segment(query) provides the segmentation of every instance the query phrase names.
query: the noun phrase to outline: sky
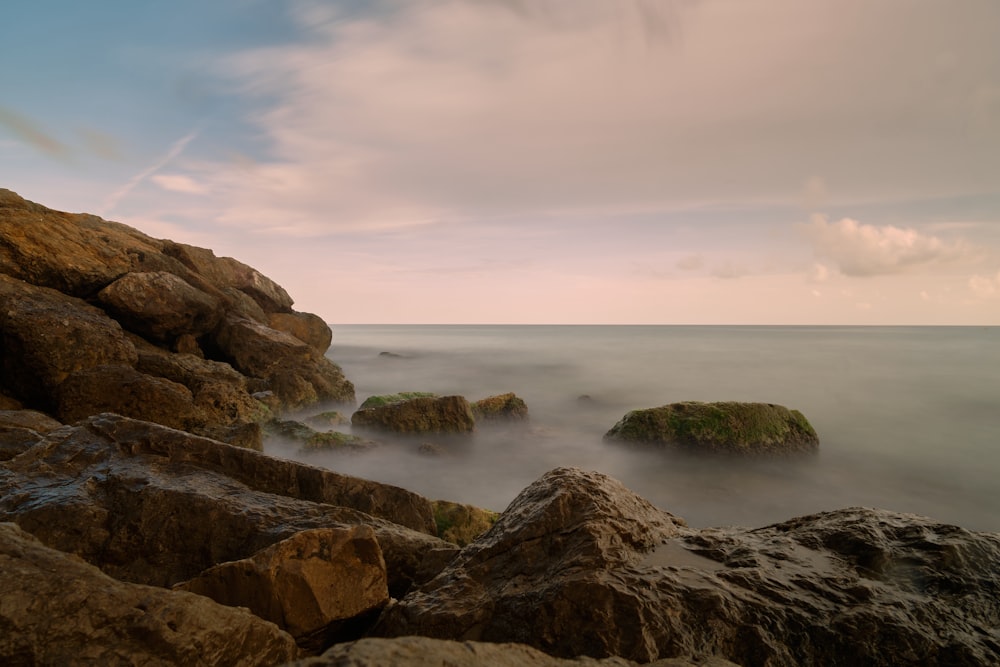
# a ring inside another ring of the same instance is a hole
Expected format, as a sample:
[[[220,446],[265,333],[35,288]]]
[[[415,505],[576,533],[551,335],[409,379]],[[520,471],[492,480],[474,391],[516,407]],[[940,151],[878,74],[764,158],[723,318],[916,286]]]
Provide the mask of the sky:
[[[287,288],[299,310],[318,313],[330,323],[1000,325],[1000,3],[995,0],[373,0],[175,0],[167,4],[124,0],[6,0],[0,31],[0,186],[58,210],[91,213],[245,261]]]

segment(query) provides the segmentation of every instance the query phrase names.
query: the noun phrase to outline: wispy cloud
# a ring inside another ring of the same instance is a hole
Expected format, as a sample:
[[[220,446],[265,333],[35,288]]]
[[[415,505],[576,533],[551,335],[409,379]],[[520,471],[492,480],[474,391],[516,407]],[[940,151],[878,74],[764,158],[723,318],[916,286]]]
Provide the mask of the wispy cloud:
[[[107,217],[114,209],[135,187],[168,164],[182,153],[190,142],[197,136],[198,132],[194,131],[177,140],[171,145],[166,153],[151,165],[132,177],[121,187],[112,193],[104,202],[97,214]]]
[[[51,157],[62,159],[69,159],[71,151],[67,146],[46,132],[36,123],[30,119],[7,108],[0,107],[0,124],[13,133],[18,139]]]
[[[150,178],[155,184],[164,189],[173,192],[188,194],[206,194],[209,190],[204,184],[200,183],[191,177],[183,174],[155,174]]]
[[[970,278],[968,283],[970,289],[977,298],[986,299],[1000,298],[1000,270],[994,275],[977,275]]]

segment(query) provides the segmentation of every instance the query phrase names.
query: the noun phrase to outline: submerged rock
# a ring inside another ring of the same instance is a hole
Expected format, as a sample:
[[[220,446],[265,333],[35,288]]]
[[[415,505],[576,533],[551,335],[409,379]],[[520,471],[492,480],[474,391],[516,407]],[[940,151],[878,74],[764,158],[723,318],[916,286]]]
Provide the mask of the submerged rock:
[[[268,667],[298,658],[300,652],[291,636],[246,610],[223,606],[203,596],[117,581],[75,557],[47,547],[13,523],[0,523],[0,662],[7,665],[94,665],[123,666],[161,664],[201,666],[255,666]]]
[[[800,412],[778,405],[763,403],[720,402],[708,403],[689,401],[629,412],[607,432],[604,439],[629,442],[647,443],[701,453],[747,456],[794,454],[814,452],[819,444],[818,436],[812,426]]]
[[[375,633],[382,636],[424,635],[443,639],[525,643],[556,656],[619,656],[642,663],[667,657],[725,658],[739,664],[790,666],[806,664],[924,665],[976,665],[1000,663],[1000,535],[971,532],[912,515],[858,508],[813,515],[758,529],[688,529],[681,520],[657,509],[603,474],[557,468],[524,490],[488,532],[463,549],[438,576],[385,610]]]
[[[388,397],[371,397],[352,416],[353,426],[384,430],[405,434],[446,433],[471,433],[475,427],[475,420],[468,402],[463,396],[446,396],[442,397],[425,396],[408,397],[404,394]],[[396,396],[403,396],[399,400],[395,400]]]
[[[473,414],[477,421],[519,421],[528,419],[528,409],[524,400],[512,393],[506,393],[489,397],[472,403]]]

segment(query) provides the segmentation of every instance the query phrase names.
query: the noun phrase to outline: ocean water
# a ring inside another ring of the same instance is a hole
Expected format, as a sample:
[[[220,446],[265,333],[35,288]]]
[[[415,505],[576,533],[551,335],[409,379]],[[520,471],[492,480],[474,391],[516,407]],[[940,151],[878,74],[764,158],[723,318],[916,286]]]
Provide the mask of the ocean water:
[[[525,425],[481,429],[468,438],[391,442],[371,452],[303,455],[269,442],[279,453],[342,472],[402,486],[434,499],[449,499],[501,511],[526,485],[556,466],[576,466],[608,473],[661,508],[682,517],[695,527],[730,525],[759,526],[818,511],[861,505],[919,514],[977,530],[1000,531],[1000,328],[962,327],[483,326],[335,326],[330,356],[355,384],[359,403],[372,394],[418,391],[465,395],[470,401],[511,390],[527,402],[531,418]],[[628,411],[684,400],[774,402],[802,411],[820,435],[820,454],[791,462],[706,459],[663,450],[629,447],[603,441],[603,434]],[[439,443],[444,453],[430,456],[416,451],[420,442]]]

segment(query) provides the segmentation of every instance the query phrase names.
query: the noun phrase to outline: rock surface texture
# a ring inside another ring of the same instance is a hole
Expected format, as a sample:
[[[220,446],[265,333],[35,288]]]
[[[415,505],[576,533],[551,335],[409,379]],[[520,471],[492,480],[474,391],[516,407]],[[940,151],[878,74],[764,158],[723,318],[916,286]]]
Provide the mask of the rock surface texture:
[[[385,611],[376,632],[383,636],[421,635],[446,639],[526,643],[555,656],[618,656],[641,662],[671,657],[722,657],[744,665],[848,664],[853,665],[983,665],[1000,663],[1000,536],[967,531],[914,516],[867,509],[850,509],[807,517],[759,529],[690,529],[673,516],[658,510],[602,474],[557,468],[520,493],[490,531],[465,548],[439,575]]]
[[[527,420],[529,416],[527,405],[524,400],[512,393],[506,393],[475,401],[471,406],[476,421],[520,421]]]
[[[418,396],[414,398],[404,398],[400,400],[393,400],[379,404],[372,404],[367,401],[352,415],[352,424],[357,427],[389,431],[402,434],[416,434],[437,433],[454,434],[471,433],[475,428],[475,420],[469,402],[462,396]]]
[[[7,665],[74,665],[129,666],[143,664],[207,666],[271,666],[295,659],[301,653],[290,635],[245,610],[224,606],[197,595],[120,582],[72,556],[47,547],[12,523],[0,523],[0,663]]]
[[[818,448],[819,440],[814,429],[800,412],[775,404],[728,402],[707,403],[690,401],[629,412],[604,435],[607,440],[653,444],[697,453],[745,456],[767,456],[812,453]]]

